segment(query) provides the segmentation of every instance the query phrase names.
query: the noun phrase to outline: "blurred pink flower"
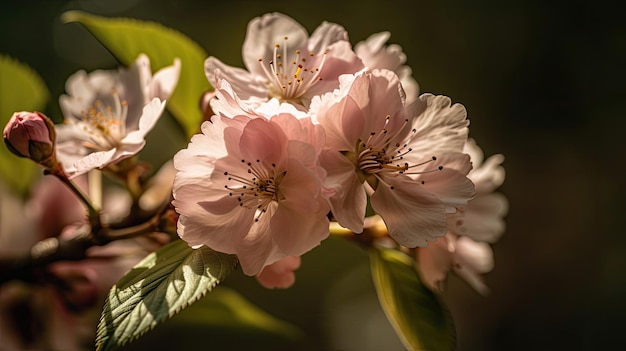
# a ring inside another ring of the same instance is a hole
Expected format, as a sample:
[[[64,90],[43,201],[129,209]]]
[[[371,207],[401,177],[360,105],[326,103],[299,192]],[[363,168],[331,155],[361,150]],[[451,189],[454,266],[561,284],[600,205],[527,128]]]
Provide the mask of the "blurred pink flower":
[[[173,203],[180,216],[178,224],[178,234],[193,247],[205,245],[215,250],[237,255],[245,275],[257,275],[265,267],[287,256],[299,256],[315,247],[328,236],[328,202],[323,196],[322,182],[326,172],[319,166],[318,157],[323,145],[324,135],[321,127],[313,125],[309,119],[298,119],[288,114],[279,114],[268,119],[239,116],[233,119],[214,116],[211,121],[202,124],[202,134],[194,135],[187,149],[180,150],[174,157],[174,164],[178,172],[174,181],[173,193],[175,199]]]
[[[352,50],[347,33],[344,28],[337,24],[324,22],[309,36],[307,30],[290,17],[280,13],[269,13],[250,21],[242,50],[245,69],[228,66],[215,57],[209,57],[205,63],[205,72],[209,81],[213,86],[217,86],[218,74],[228,80],[242,100],[254,105],[276,98],[283,102],[289,102],[300,106],[305,110],[313,96],[336,88],[338,75],[345,73],[353,73],[363,68],[363,64]]]
[[[474,195],[474,186],[466,176],[471,168],[469,157],[461,152],[467,137],[468,123],[464,107],[459,104],[451,105],[449,97],[424,94],[412,103],[406,105],[402,87],[397,75],[388,70],[372,70],[341,76],[340,88],[334,92],[325,94],[313,101],[311,108],[312,115],[326,130],[326,149],[322,154],[321,163],[328,173],[326,185],[335,192],[330,201],[332,212],[339,224],[357,233],[362,231],[368,195],[373,209],[382,217],[392,238],[402,245],[409,247],[424,246],[445,234],[448,214],[465,205]]]
[[[74,177],[96,168],[102,169],[108,165],[137,154],[145,146],[145,135],[155,126],[165,107],[165,99],[169,98],[176,86],[180,70],[180,61],[176,59],[173,65],[162,69],[152,76],[149,58],[143,54],[127,69],[122,68],[110,71],[98,70],[88,74],[84,71],[80,71],[71,76],[66,83],[66,89],[69,95],[61,95],[60,102],[65,118],[65,124],[57,125],[57,156],[69,177]]]

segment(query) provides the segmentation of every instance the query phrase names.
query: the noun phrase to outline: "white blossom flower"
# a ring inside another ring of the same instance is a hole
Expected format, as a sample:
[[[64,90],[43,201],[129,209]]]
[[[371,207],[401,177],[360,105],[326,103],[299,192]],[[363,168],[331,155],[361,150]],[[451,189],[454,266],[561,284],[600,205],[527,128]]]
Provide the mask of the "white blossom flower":
[[[214,57],[209,57],[205,63],[205,72],[210,83],[216,87],[220,75],[230,83],[241,99],[250,104],[256,105],[273,98],[292,103],[305,111],[313,96],[336,88],[338,75],[345,73],[353,73],[363,68],[363,64],[353,51],[346,30],[338,24],[324,22],[309,36],[307,30],[291,18],[281,13],[270,13],[253,19],[249,24],[242,51],[245,69],[229,66]]]
[[[163,68],[152,76],[149,58],[143,54],[127,69],[121,68],[117,70],[99,70],[89,73],[79,71],[70,77],[65,84],[68,95],[62,95],[59,101],[65,117],[65,123],[57,126],[57,157],[70,177],[74,177],[96,168],[102,168],[138,153],[145,146],[145,136],[154,126],[163,112],[166,100],[172,93],[177,83],[180,70],[180,61],[176,59],[173,65]]]
[[[178,152],[174,158],[174,165],[177,170],[173,188],[174,199],[173,204],[179,214],[178,229],[179,236],[193,247],[205,245],[218,251],[237,255],[244,273],[248,275],[258,275],[263,268],[288,256],[299,256],[315,247],[328,236],[328,205],[322,187],[325,172],[319,165],[318,157],[323,146],[324,134],[320,126],[313,125],[309,119],[298,119],[288,114],[279,114],[268,119],[237,116],[231,119],[214,116],[202,125],[202,134],[195,135],[187,148]]]
[[[373,70],[342,76],[340,88],[313,101],[311,109],[314,118],[325,128],[327,137],[327,149],[322,155],[322,165],[328,171],[327,186],[336,192],[330,199],[332,212],[339,224],[357,233],[362,232],[368,193],[373,210],[385,220],[390,235],[402,245],[409,247],[423,246],[446,233],[447,214],[455,211],[457,207],[463,207],[474,195],[473,183],[465,176],[470,169],[469,156],[461,152],[467,137],[468,122],[464,107],[459,104],[451,105],[449,97],[425,94],[411,104],[405,105],[404,94],[398,77],[390,70]]]

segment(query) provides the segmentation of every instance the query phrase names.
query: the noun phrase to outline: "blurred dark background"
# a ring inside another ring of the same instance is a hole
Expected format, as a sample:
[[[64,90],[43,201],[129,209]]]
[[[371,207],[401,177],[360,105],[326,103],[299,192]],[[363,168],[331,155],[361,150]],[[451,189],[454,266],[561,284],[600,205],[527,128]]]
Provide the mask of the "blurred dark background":
[[[382,1],[204,1],[180,0],[38,1],[24,0],[0,5],[0,52],[27,63],[43,77],[54,98],[49,108],[50,114],[59,114],[56,99],[64,90],[64,80],[78,69],[114,68],[118,62],[79,24],[62,24],[59,17],[66,10],[79,9],[98,15],[152,20],[179,30],[226,63],[241,66],[241,46],[249,19],[275,10],[288,14],[311,31],[324,20],[341,24],[348,30],[353,45],[376,32],[391,31],[390,43],[401,45],[422,91],[447,95],[466,106],[471,122],[471,133],[487,155],[504,153],[507,178],[501,190],[511,201],[506,233],[494,247],[496,268],[485,277],[493,293],[486,297],[477,294],[461,280],[452,276],[445,297],[457,324],[459,350],[621,350],[626,348],[626,247],[624,216],[626,148],[624,144],[626,88],[626,28],[618,3],[601,0],[591,1],[493,0],[457,1],[386,0]],[[280,300],[288,301],[309,288],[305,276],[323,268],[308,266],[316,254],[304,257],[302,272],[293,291],[263,291],[245,282],[238,286],[251,289],[246,295],[252,302],[276,307],[276,314],[305,328],[309,325],[289,315],[298,309],[280,306]],[[362,326],[359,319],[352,321],[351,329],[358,332]],[[311,290],[311,299],[317,299],[315,290]]]

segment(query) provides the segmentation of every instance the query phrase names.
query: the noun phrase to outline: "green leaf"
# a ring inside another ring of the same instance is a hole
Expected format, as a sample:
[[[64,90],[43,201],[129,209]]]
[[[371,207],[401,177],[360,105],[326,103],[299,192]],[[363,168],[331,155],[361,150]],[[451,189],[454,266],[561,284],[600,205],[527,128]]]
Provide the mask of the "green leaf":
[[[0,55],[0,122],[3,129],[14,112],[25,111],[43,111],[50,97],[49,91],[41,77],[27,65],[7,56]],[[25,196],[40,166],[28,159],[18,157],[10,152],[5,145],[0,145],[0,179],[6,183],[10,188]]]
[[[159,323],[171,317],[202,297],[232,272],[237,261],[235,256],[217,252],[205,247],[191,250],[186,242],[180,240],[166,246],[159,250],[150,254],[139,263],[112,288],[108,295],[97,330],[96,343],[97,350],[112,350],[137,338],[153,328]]]
[[[126,18],[110,18],[95,16],[79,11],[69,11],[62,14],[62,19],[65,23],[74,22],[80,23],[90,32],[122,63],[128,65],[135,61],[139,53],[144,53],[149,57],[154,71],[166,66],[171,65],[176,57],[180,59],[182,64],[180,77],[176,90],[168,101],[167,108],[182,126],[188,138],[198,132],[202,121],[202,112],[200,108],[200,101],[202,96],[207,90],[212,89],[204,73],[204,62],[208,55],[199,45],[180,32],[156,23]]]
[[[416,271],[413,259],[398,250],[382,248],[372,249],[370,256],[372,275],[381,306],[405,346],[410,350],[427,350],[431,351],[452,350],[456,349],[456,338],[455,329],[449,311],[439,300],[436,295],[422,284]]]
[[[226,287],[220,286],[191,306],[169,320],[157,326],[153,332],[124,347],[123,350],[175,349],[182,350],[190,350],[197,347],[199,339],[211,340],[211,349],[218,350],[261,350],[294,349],[294,345],[304,337],[303,332],[290,324],[276,318],[251,303],[234,290]]]

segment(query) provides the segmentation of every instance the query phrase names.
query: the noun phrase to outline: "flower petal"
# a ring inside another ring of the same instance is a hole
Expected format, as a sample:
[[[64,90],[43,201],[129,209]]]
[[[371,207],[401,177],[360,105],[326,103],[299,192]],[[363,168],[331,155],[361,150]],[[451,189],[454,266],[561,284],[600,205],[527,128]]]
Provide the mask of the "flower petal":
[[[166,102],[162,101],[155,97],[152,101],[143,107],[143,111],[139,121],[138,130],[129,132],[121,141],[122,144],[139,144],[145,141],[145,137],[148,132],[151,131],[164,111]]]
[[[339,152],[332,150],[324,150],[319,158],[323,168],[327,171],[327,175],[325,179],[324,186],[332,191],[334,194],[329,201],[333,215],[339,224],[348,229],[356,233],[362,233],[364,221],[366,211],[367,201],[366,193],[363,185],[355,171],[355,166],[345,157]]]
[[[102,169],[107,165],[114,160],[114,156],[115,156],[118,150],[115,148],[106,151],[94,152],[78,160],[66,170],[69,178],[74,178],[82,174],[84,174],[94,169],[98,168]]]
[[[416,260],[417,270],[420,275],[422,281],[432,290],[438,293],[442,293],[444,291],[445,283],[452,265],[451,254],[448,250],[447,235],[438,239],[426,247],[418,248],[416,252]]]
[[[280,185],[280,191],[284,198],[280,201],[276,211],[271,221],[271,231],[274,242],[283,253],[293,256],[299,256],[319,245],[322,240],[329,236],[328,227],[329,223],[327,215],[329,211],[327,202],[321,195],[321,184],[315,172],[309,169],[293,158],[288,164],[287,172]]]
[[[371,198],[372,208],[382,217],[386,224],[390,235],[400,244],[407,247],[427,246],[427,241],[433,241],[445,234],[447,221],[445,207],[438,197],[423,188],[406,176],[398,176],[385,179],[390,186],[379,184]]]
[[[220,78],[222,78],[228,81],[232,87],[237,93],[240,98],[246,100],[255,97],[263,97],[267,96],[267,88],[265,80],[260,78],[260,76],[241,68],[229,66],[225,64],[215,57],[209,57],[205,62],[204,68],[207,78],[213,87],[218,87]]]
[[[150,83],[147,98],[150,99],[155,97],[161,100],[166,100],[170,98],[176,87],[180,76],[181,62],[177,57],[174,61],[172,66],[168,66],[161,69],[154,74]]]
[[[416,103],[420,104],[421,111],[417,118],[413,119],[413,127],[416,131],[413,135],[409,146],[418,154],[433,154],[437,155],[446,152],[461,152],[467,139],[469,121],[467,118],[467,113],[464,106],[458,103],[451,105],[451,99],[442,95],[437,96],[430,94],[422,94]]]
[[[277,288],[284,289],[291,287],[295,281],[295,276],[294,271],[300,267],[301,263],[301,258],[298,256],[288,256],[270,265],[265,267],[257,277],[258,282],[264,287],[268,289],[273,289]]]
[[[480,195],[469,201],[467,207],[458,213],[450,215],[448,219],[448,226],[451,231],[458,235],[468,236],[474,240],[491,243],[495,243],[505,231],[505,222],[502,217],[507,213],[508,203],[506,197],[499,193],[492,193],[485,195]]]
[[[256,75],[261,75],[263,71],[259,64],[259,58],[268,59],[273,56],[273,51],[276,44],[282,45],[285,40],[288,40],[288,50],[293,51],[300,49],[305,49],[305,44],[308,39],[308,32],[304,27],[290,17],[278,12],[274,12],[255,18],[249,22],[242,50],[244,63],[248,70]]]

